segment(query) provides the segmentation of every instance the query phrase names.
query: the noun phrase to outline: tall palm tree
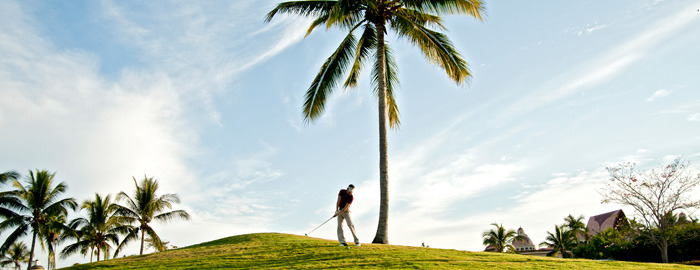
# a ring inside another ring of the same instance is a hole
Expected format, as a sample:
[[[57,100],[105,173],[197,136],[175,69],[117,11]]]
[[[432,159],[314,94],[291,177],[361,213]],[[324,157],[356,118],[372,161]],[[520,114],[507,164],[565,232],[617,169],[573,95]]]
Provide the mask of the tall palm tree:
[[[500,253],[507,249],[514,250],[516,249],[512,246],[512,242],[516,240],[523,240],[522,236],[518,235],[516,231],[511,229],[507,231],[503,226],[496,223],[492,223],[491,225],[496,226],[495,230],[493,229],[486,231],[482,234],[483,240],[483,245],[488,246],[495,248],[495,251]]]
[[[96,250],[97,260],[100,261],[100,255],[104,252],[104,258],[107,259],[112,249],[111,243],[118,246],[119,240],[119,232],[120,224],[117,217],[114,214],[116,210],[116,205],[112,203],[111,195],[102,196],[96,193],[93,200],[85,200],[81,206],[81,210],[87,210],[87,218],[83,217],[79,217],[72,220],[69,225],[75,233],[67,237],[70,238],[75,238],[76,242],[65,247],[61,252],[61,257],[65,258],[77,252],[84,254],[90,249],[90,263]]]
[[[44,239],[45,228],[48,224],[51,216],[63,215],[67,215],[67,209],[76,209],[76,203],[74,198],[65,198],[61,199],[60,196],[65,192],[67,187],[64,183],[60,182],[54,186],[55,173],[51,173],[46,170],[36,170],[36,172],[30,171],[27,180],[27,187],[23,186],[18,180],[14,180],[13,184],[16,189],[15,193],[21,203],[11,217],[0,223],[0,231],[4,231],[8,228],[16,228],[8,236],[2,246],[0,246],[0,254],[6,252],[10,247],[14,243],[21,237],[27,235],[31,230],[32,236],[32,243],[30,249],[29,262],[33,260],[37,235],[40,239]]]
[[[373,62],[372,79],[378,99],[380,164],[380,206],[378,227],[373,243],[388,243],[388,212],[389,211],[387,117],[391,128],[397,128],[400,123],[398,107],[394,95],[398,85],[397,66],[386,38],[389,29],[393,30],[397,37],[405,39],[420,48],[427,60],[443,68],[449,77],[459,85],[464,84],[471,76],[466,63],[446,35],[433,29],[446,30],[442,22],[441,15],[463,14],[482,19],[483,5],[480,0],[309,0],[282,2],[267,14],[266,21],[270,21],[275,15],[286,13],[314,19],[306,34],[322,24],[327,28],[338,27],[349,32],[339,46],[325,62],[307,90],[303,110],[306,122],[319,118],[325,108],[326,100],[341,81],[344,73],[349,69],[348,77],[343,82],[344,89],[356,87],[358,78],[363,65],[367,62]],[[361,31],[359,39],[354,35]]]
[[[156,193],[158,188],[158,181],[144,176],[139,185],[134,177],[135,189],[133,194],[133,198],[128,196],[125,192],[121,192],[117,195],[117,199],[123,201],[127,206],[115,204],[117,220],[123,224],[130,224],[120,229],[125,231],[126,235],[115,251],[115,258],[123,247],[133,240],[139,239],[139,232],[141,241],[140,254],[143,254],[145,237],[146,233],[152,239],[153,243],[157,249],[163,249],[163,243],[157,234],[149,224],[153,221],[167,222],[175,218],[190,219],[189,214],[183,210],[165,211],[172,208],[173,203],[180,203],[179,197],[175,194],[165,194],[159,197]]]
[[[0,261],[0,267],[14,266],[15,270],[19,270],[22,263],[28,262],[29,255],[29,251],[27,247],[24,243],[20,242],[18,243],[13,243],[7,251],[3,258]]]
[[[584,223],[583,222],[584,218],[583,214],[578,217],[574,217],[573,215],[569,214],[568,216],[564,218],[565,221],[564,226],[567,230],[571,231],[572,235],[576,238],[578,244],[579,235],[583,236],[586,239],[588,239],[588,229]]]
[[[547,232],[546,240],[540,244],[541,247],[544,246],[554,249],[546,255],[549,256],[556,257],[558,253],[561,253],[563,258],[569,258],[573,257],[571,250],[577,245],[576,240],[574,235],[572,231],[568,230],[563,226],[555,226],[555,233]]]

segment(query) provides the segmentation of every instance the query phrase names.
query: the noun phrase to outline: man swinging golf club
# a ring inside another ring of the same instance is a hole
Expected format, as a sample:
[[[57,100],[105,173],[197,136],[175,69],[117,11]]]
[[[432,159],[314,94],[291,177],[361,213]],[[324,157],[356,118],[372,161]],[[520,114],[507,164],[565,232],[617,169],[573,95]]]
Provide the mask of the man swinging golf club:
[[[337,229],[338,239],[340,243],[340,246],[348,246],[344,236],[343,227],[343,221],[346,220],[354,239],[356,246],[361,246],[358,238],[355,231],[354,225],[350,216],[350,212],[349,208],[353,200],[353,195],[354,185],[350,184],[347,189],[341,189],[338,195],[338,198],[336,206],[336,211],[334,217],[338,216],[338,225]]]

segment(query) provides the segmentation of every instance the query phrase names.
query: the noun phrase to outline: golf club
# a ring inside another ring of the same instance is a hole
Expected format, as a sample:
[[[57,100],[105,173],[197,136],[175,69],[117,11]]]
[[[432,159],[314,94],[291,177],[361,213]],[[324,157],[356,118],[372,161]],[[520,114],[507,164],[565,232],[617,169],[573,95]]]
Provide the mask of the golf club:
[[[331,217],[320,225],[319,226],[315,228],[311,231],[305,234],[305,236],[309,236],[307,235],[310,234],[325,224],[333,218],[335,218],[333,217],[335,216]]]

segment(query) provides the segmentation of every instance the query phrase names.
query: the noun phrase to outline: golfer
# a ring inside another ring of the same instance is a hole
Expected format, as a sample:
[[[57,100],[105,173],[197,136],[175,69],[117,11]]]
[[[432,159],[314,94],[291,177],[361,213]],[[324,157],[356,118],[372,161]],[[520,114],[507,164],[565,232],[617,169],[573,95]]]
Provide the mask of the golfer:
[[[358,238],[355,231],[354,225],[350,216],[350,212],[349,208],[353,200],[353,195],[354,185],[350,184],[347,189],[341,189],[338,195],[338,198],[336,206],[336,211],[334,217],[338,216],[338,225],[337,229],[338,239],[340,243],[340,246],[348,246],[344,236],[343,227],[343,221],[346,220],[354,239],[356,246],[361,246]]]

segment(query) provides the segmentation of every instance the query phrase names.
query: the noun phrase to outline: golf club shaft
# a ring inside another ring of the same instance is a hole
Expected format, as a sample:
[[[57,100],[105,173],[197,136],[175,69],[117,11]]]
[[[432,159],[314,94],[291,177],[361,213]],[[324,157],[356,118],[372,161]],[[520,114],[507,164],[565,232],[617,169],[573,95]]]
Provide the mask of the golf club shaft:
[[[330,218],[317,227],[313,229],[313,230],[306,234],[306,235],[310,234],[325,224],[333,218],[334,217],[330,217]]]

